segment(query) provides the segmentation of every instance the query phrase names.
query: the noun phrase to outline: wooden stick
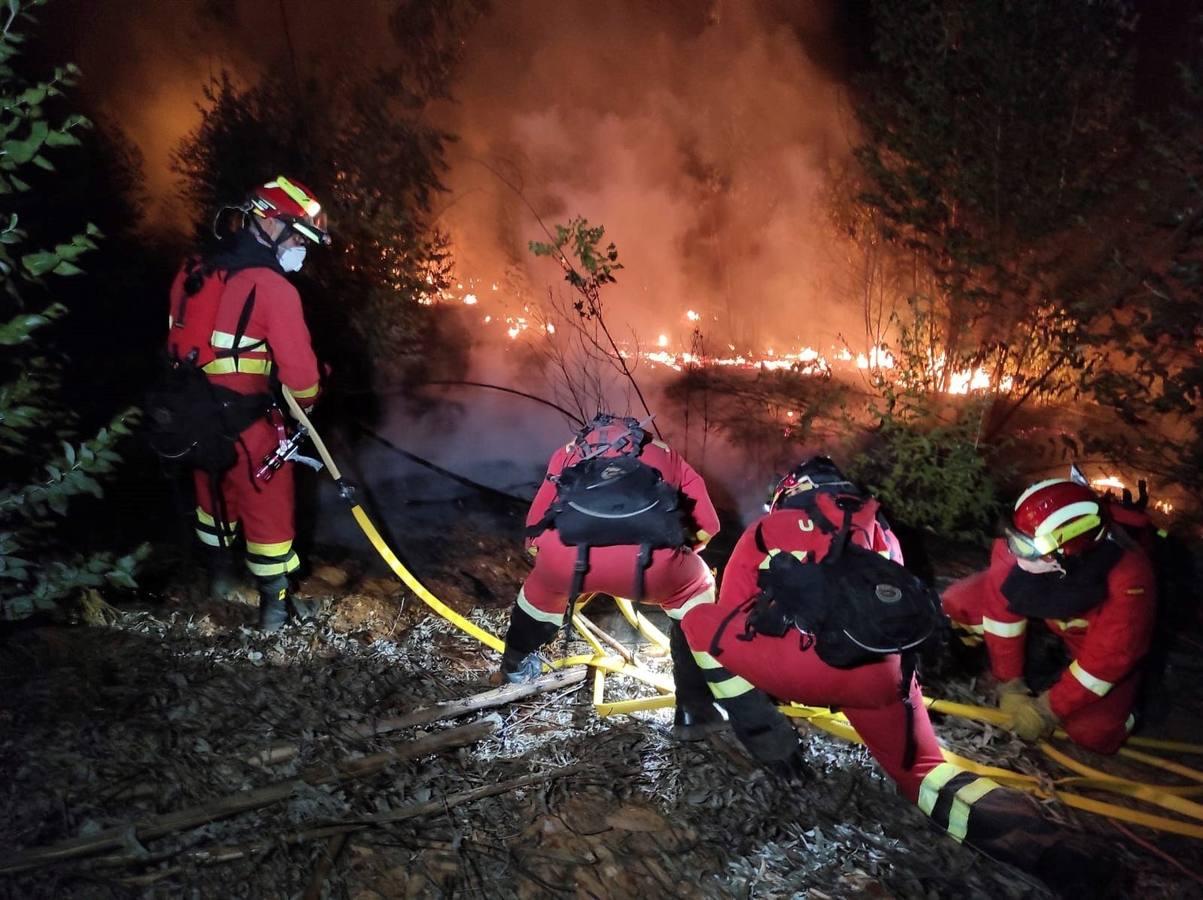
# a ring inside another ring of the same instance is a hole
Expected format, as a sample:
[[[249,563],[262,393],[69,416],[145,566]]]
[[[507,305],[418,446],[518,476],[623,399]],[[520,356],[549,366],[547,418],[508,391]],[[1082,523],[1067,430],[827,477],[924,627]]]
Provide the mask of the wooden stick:
[[[183,861],[200,865],[224,863],[262,852],[280,844],[293,845],[308,841],[341,836],[374,827],[441,812],[466,803],[593,770],[597,767],[591,764],[574,764],[544,773],[523,776],[392,810],[345,822],[286,832],[274,838],[251,842],[247,844],[181,851],[177,858]],[[135,863],[140,859],[135,855],[114,855],[96,861],[109,865]]]
[[[595,623],[587,618],[582,614],[578,614],[577,618],[592,635],[601,642],[606,644],[616,651],[628,663],[634,663],[634,656],[630,649],[624,645],[617,639],[602,629]]]
[[[584,667],[575,667],[547,675],[525,684],[506,685],[465,698],[441,703],[407,713],[401,716],[353,726],[340,733],[340,736],[351,738],[370,738],[398,730],[445,720],[519,701],[529,697],[582,683],[588,674]],[[299,752],[299,744],[280,743],[247,757],[247,763],[263,765],[283,762],[294,758]]]
[[[31,849],[0,858],[0,873],[12,873],[122,847],[129,840],[144,841],[285,800],[301,787],[339,782],[373,774],[393,763],[412,759],[477,742],[493,733],[500,723],[496,716],[485,720],[412,740],[388,751],[356,759],[348,759],[332,766],[314,767],[298,777],[229,795],[178,811],[148,818],[139,822],[127,822],[94,835],[66,840],[46,847]]]
[[[331,870],[347,839],[347,833],[331,836],[328,841],[308,886],[301,900],[321,900],[322,889]]]

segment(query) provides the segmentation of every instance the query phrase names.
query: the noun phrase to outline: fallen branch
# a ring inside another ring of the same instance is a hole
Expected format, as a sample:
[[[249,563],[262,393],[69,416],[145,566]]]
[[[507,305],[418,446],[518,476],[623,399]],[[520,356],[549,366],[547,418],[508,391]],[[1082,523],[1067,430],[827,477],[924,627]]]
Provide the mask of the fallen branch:
[[[137,850],[128,856],[135,858],[145,855],[141,842],[286,800],[299,788],[351,780],[373,774],[393,763],[410,760],[479,741],[496,731],[499,721],[494,717],[485,720],[412,740],[390,750],[364,757],[347,759],[333,765],[314,767],[298,777],[229,795],[178,811],[148,818],[139,822],[127,822],[93,835],[70,839],[50,846],[23,851],[0,859],[0,874],[12,873],[133,845]]]
[[[574,764],[545,773],[528,775],[384,812],[348,821],[283,833],[275,837],[238,845],[182,851],[177,857],[181,862],[202,865],[223,863],[253,855],[280,845],[293,845],[315,840],[337,837],[379,826],[442,812],[458,806],[491,796],[507,793],[534,785],[586,772],[597,767],[589,764]],[[125,864],[139,862],[135,854],[108,857],[97,861],[106,864]]]
[[[347,839],[347,833],[332,836],[328,841],[308,886],[301,900],[321,900],[322,893],[325,882]]]
[[[340,732],[339,737],[366,739],[411,727],[426,725],[523,700],[529,697],[583,683],[588,673],[584,667],[577,667],[544,676],[525,684],[507,685],[465,698],[441,703],[407,713],[401,716],[353,726]],[[291,760],[299,753],[299,744],[281,743],[247,757],[247,763],[259,765],[273,764]]]

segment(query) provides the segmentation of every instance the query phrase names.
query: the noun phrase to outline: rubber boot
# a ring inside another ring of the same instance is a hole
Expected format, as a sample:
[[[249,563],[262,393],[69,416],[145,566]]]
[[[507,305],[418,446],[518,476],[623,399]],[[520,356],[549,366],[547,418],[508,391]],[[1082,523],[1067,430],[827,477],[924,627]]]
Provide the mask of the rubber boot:
[[[259,614],[258,627],[260,631],[271,633],[279,631],[287,622],[289,617],[287,577],[277,576],[272,578],[259,580]]]
[[[704,675],[693,656],[679,622],[672,621],[669,637],[676,697],[676,710],[671,733],[675,739],[684,742],[694,742],[703,740],[709,735],[727,727],[727,721],[715,706],[713,696]]]
[[[241,583],[232,552],[229,548],[213,548],[205,547],[205,565],[208,575],[208,594],[211,600],[224,601],[237,594]]]
[[[286,599],[290,617],[303,622],[311,622],[316,620],[322,608],[322,602],[316,599],[308,600],[289,595]]]

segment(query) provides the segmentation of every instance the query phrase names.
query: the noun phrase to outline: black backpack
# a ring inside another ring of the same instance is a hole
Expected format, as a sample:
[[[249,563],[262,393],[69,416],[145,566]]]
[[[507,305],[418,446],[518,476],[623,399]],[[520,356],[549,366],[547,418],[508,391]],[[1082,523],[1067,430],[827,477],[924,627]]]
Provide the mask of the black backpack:
[[[551,527],[558,531],[564,544],[578,548],[564,624],[570,625],[572,609],[581,592],[588,567],[589,547],[639,546],[630,600],[639,603],[644,592],[644,571],[650,563],[652,550],[687,546],[688,535],[678,489],[666,483],[658,470],[638,459],[646,436],[639,422],[600,415],[578,433],[576,447],[586,450],[584,458],[564,469],[556,479],[557,495],[542,520],[526,530],[531,538]],[[611,425],[619,420],[627,428],[617,439],[594,447],[586,443],[586,436],[597,428]],[[618,449],[620,455],[601,455]]]

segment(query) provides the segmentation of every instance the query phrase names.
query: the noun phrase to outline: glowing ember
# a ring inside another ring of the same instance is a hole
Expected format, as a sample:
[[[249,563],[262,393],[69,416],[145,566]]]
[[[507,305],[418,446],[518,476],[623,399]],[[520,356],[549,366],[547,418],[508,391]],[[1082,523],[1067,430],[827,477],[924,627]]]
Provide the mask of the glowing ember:
[[[701,317],[700,314],[693,310],[688,310],[686,313],[686,318],[690,321],[694,322],[699,321]]]
[[[478,301],[476,295],[472,293],[467,293],[463,298],[463,303],[467,305],[475,305]]]
[[[549,322],[545,324],[545,329],[548,334],[555,334],[556,330],[555,325]]]
[[[1124,481],[1117,476],[1113,475],[1109,475],[1099,478],[1092,479],[1090,483],[1093,488],[1100,489],[1111,489],[1122,490],[1126,488]]]
[[[516,339],[521,329],[516,326],[512,326],[506,331],[510,339]]]
[[[657,340],[658,347],[664,348],[668,346],[668,337],[664,334],[660,334]]]

